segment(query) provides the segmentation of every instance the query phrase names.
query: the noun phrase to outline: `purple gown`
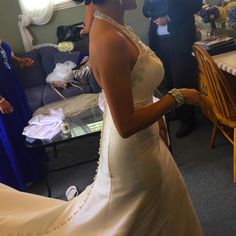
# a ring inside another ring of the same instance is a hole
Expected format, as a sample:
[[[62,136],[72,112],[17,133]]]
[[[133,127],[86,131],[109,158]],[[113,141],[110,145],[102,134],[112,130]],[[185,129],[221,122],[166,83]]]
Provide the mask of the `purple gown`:
[[[23,191],[27,183],[38,180],[42,175],[42,163],[45,158],[45,154],[44,150],[38,149],[27,148],[24,143],[25,138],[22,134],[23,129],[32,115],[31,111],[29,106],[20,80],[12,67],[12,58],[11,53],[12,51],[8,44],[3,42],[0,48],[0,95],[4,97],[14,108],[14,112],[10,114],[2,114],[0,111],[0,182]]]

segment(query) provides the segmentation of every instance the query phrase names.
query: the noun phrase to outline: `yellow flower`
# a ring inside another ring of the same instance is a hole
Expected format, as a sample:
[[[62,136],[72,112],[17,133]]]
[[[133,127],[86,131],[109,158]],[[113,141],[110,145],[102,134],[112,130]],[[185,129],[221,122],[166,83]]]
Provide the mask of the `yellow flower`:
[[[71,52],[74,48],[74,43],[71,41],[63,41],[65,42],[60,42],[57,47],[59,51],[64,52]]]
[[[224,8],[227,13],[231,8],[236,7],[236,2],[229,2]]]
[[[222,7],[218,7],[220,14],[220,18],[216,20],[221,23],[225,23],[227,20],[227,13],[226,9]]]
[[[208,4],[204,4],[202,7],[202,9],[206,10],[206,12],[209,8],[209,5]]]

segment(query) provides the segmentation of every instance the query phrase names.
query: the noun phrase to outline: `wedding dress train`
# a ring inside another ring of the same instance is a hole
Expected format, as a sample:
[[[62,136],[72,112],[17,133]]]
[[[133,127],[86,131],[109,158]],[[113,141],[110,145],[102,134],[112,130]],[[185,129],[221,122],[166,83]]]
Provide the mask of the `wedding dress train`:
[[[100,159],[96,176],[93,184],[87,187],[79,196],[68,202],[20,192],[0,184],[0,235],[22,235],[77,236],[202,236],[202,231],[188,195],[184,181],[169,151],[159,136],[158,127],[156,123],[126,139],[121,138],[117,131],[111,116],[108,106],[105,105],[104,122],[100,146]],[[154,90],[162,80],[164,72],[161,62],[148,47],[144,45],[128,26],[123,26],[100,12],[96,12],[95,17],[108,22],[133,42],[140,52],[139,56],[131,74],[134,105],[135,109],[151,104]]]

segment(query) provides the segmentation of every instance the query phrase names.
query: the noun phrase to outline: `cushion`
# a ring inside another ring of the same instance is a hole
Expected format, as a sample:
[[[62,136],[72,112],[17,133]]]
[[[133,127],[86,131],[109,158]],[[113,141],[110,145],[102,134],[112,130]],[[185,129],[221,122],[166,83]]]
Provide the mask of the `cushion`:
[[[82,39],[77,41],[74,41],[74,46],[75,44],[74,50],[82,52],[88,52],[89,50],[89,39],[90,38],[86,37]]]
[[[42,66],[46,74],[47,75],[52,72],[55,66],[54,59],[54,54],[58,52],[57,48],[48,46],[44,47],[42,47],[38,49],[37,49],[39,54],[41,58],[41,60]]]
[[[93,93],[97,93],[101,92],[101,88],[97,82],[95,78],[93,72],[92,74],[92,70],[89,77],[88,76],[90,86],[91,86]]]
[[[60,88],[56,89],[66,98],[79,95],[86,93],[92,93],[91,87],[88,85],[81,85],[82,89],[82,90],[78,88],[73,86],[69,86],[65,89]],[[43,96],[42,99],[43,105],[46,105],[52,102],[54,102],[62,99],[62,97],[50,86],[52,85],[46,85],[43,92]]]
[[[80,52],[75,51],[70,53],[68,52],[64,52],[56,51],[58,52],[54,54],[54,64],[60,63],[64,63],[66,61],[71,61],[77,64],[78,64],[80,53]]]
[[[80,63],[84,64],[84,60],[87,60],[89,57],[89,52],[81,52],[78,59],[78,65],[82,64]]]
[[[29,88],[40,85],[45,84],[45,78],[46,76],[43,68],[41,64],[40,56],[37,51],[38,50],[34,50],[19,56],[22,57],[28,57],[34,60],[34,64],[31,66],[22,68],[18,66],[16,67],[16,71],[21,79],[23,84],[24,88]]]
[[[47,85],[38,85],[40,86],[36,86],[32,88],[25,89],[25,93],[29,104],[31,109],[32,109],[33,112],[37,109],[43,105],[42,100],[42,96],[44,89],[44,87]]]

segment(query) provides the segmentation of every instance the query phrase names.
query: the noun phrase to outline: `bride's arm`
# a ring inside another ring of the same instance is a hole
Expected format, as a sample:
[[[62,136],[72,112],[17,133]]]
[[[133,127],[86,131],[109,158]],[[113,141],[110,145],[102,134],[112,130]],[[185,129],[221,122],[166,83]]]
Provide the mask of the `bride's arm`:
[[[139,131],[148,127],[158,120],[171,109],[177,105],[176,101],[172,95],[166,95],[159,101],[139,110],[134,110],[134,106],[131,85],[131,71],[137,59],[138,53],[138,49],[135,56],[135,47],[133,52],[126,40],[118,33],[110,30],[107,34],[96,39],[96,45],[91,44],[90,53],[90,59],[97,80],[105,93],[114,123],[119,133],[122,137],[126,138]],[[201,100],[199,94],[196,90],[182,89],[181,92],[184,96],[185,102],[197,105],[201,104]]]

